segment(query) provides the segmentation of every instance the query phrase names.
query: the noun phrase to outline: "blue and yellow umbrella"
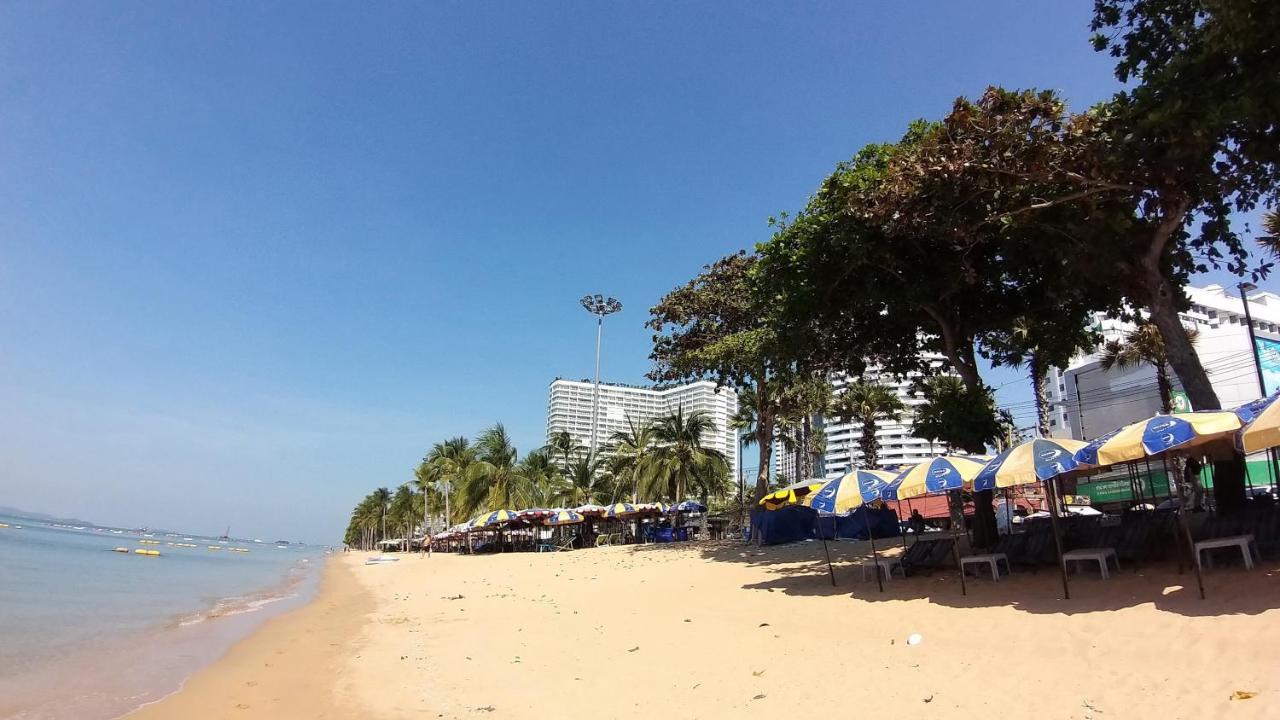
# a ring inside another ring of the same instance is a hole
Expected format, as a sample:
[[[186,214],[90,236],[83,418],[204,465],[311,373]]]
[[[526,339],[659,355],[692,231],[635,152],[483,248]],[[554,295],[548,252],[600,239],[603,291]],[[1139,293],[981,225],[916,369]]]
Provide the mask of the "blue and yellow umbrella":
[[[516,514],[507,510],[497,510],[472,520],[470,524],[470,528],[481,528],[490,527],[510,522],[518,519]]]
[[[857,508],[868,502],[880,499],[882,490],[894,479],[894,474],[885,471],[865,470],[855,470],[839,478],[829,481],[805,498],[803,503],[823,514],[840,514]]]
[[[1237,438],[1237,445],[1245,452],[1254,452],[1280,446],[1280,403],[1275,402],[1280,396],[1280,392],[1252,402],[1235,409],[1235,413],[1244,425]]]
[[[635,514],[637,510],[633,504],[622,502],[624,503],[616,503],[607,507],[604,515],[608,518],[616,518]]]
[[[558,526],[576,524],[580,523],[584,521],[584,517],[580,514],[572,510],[562,509],[553,511],[552,515],[543,519],[542,524],[549,526]]]
[[[1241,421],[1235,412],[1207,411],[1190,413],[1160,414],[1146,420],[1131,424],[1098,438],[1076,452],[1074,458],[1079,465],[1104,466],[1135,461],[1171,450],[1192,447],[1228,437],[1240,429]]]
[[[881,492],[882,498],[888,500],[902,500],[945,491],[962,489],[976,477],[983,467],[983,463],[966,457],[956,456],[939,456],[909,468],[898,474]]]
[[[1018,445],[1001,453],[987,463],[973,480],[973,490],[977,491],[997,489],[1042,482],[1075,469],[1078,465],[1073,454],[1089,444],[1080,440],[1051,438],[1037,438]]]
[[[805,483],[797,483],[764,496],[758,503],[767,510],[776,510],[784,506],[799,504],[804,498],[822,488],[826,483],[822,481],[812,481]]]

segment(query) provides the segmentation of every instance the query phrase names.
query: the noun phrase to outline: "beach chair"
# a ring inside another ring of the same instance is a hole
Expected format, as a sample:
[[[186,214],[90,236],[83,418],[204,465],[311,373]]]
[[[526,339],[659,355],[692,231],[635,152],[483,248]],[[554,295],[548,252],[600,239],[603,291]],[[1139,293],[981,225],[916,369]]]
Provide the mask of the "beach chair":
[[[916,571],[925,571],[925,575],[931,575],[932,571],[951,561],[951,556],[956,541],[952,538],[941,538],[933,540],[922,540],[915,543],[901,556],[901,560],[904,576]]]
[[[1022,542],[1015,547],[1013,553],[1008,553],[1011,564],[1030,568],[1034,572],[1039,566],[1056,562],[1057,558],[1056,545],[1051,528],[1045,523],[1039,523],[1024,534]]]
[[[595,544],[596,547],[604,547],[612,545],[612,534],[605,534],[601,534],[596,537]]]

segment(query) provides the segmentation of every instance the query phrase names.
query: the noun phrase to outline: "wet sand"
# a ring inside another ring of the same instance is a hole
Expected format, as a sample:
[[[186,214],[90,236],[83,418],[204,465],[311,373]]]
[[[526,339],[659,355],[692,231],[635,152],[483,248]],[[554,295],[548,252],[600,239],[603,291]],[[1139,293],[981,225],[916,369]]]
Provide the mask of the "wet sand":
[[[170,698],[130,717],[145,720],[161,718],[433,718],[662,717],[695,718],[878,714],[888,717],[1178,718],[1280,718],[1280,571],[1272,562],[1251,573],[1229,567],[1205,575],[1210,599],[1199,600],[1193,574],[1179,575],[1174,564],[1128,569],[1107,582],[1086,573],[1073,582],[1071,601],[1063,600],[1057,571],[1021,572],[999,583],[972,578],[963,597],[955,571],[891,581],[883,595],[850,564],[866,545],[849,542],[832,543],[838,586],[830,585],[820,542],[762,549],[726,542],[479,556],[406,556],[396,563],[364,567],[362,553],[332,559],[319,596],[310,606],[273,620]],[[918,646],[905,642],[915,632],[924,638]]]

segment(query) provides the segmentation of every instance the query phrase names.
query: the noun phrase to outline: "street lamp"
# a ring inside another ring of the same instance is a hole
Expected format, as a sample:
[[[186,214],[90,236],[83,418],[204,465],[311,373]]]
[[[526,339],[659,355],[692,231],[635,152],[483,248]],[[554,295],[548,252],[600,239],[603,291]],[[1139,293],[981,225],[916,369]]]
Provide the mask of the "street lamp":
[[[600,362],[603,317],[622,310],[622,304],[617,299],[596,294],[584,296],[580,301],[581,306],[590,313],[597,316],[597,334],[595,372],[593,396],[590,447],[588,459],[593,461],[597,447],[597,440],[599,412]]]
[[[1240,292],[1246,321],[1248,328],[1249,339],[1259,384],[1260,396],[1264,398],[1267,394],[1261,361],[1254,328],[1252,321],[1249,301],[1246,293],[1258,290],[1256,285],[1248,281],[1239,283],[1237,287]]]

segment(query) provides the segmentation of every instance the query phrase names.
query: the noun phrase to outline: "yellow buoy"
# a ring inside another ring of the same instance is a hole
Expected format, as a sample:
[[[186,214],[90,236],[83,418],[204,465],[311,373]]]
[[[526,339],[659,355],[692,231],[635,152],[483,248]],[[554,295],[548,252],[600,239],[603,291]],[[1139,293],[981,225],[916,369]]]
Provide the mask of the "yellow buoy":
[[[138,548],[134,550],[135,555],[136,554],[147,556],[159,556],[161,551],[155,550],[151,550]]]
[[[222,550],[221,546],[215,546],[217,545],[213,546],[207,546],[209,550],[215,551]]]

